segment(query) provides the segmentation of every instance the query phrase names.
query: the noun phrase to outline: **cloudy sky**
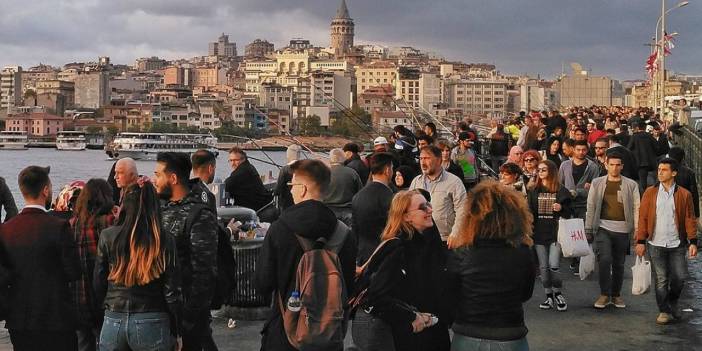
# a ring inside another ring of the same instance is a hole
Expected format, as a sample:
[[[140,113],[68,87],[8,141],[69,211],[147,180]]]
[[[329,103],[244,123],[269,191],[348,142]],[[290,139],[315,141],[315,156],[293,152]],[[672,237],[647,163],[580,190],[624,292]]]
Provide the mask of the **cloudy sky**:
[[[650,49],[644,45],[654,35],[661,4],[656,0],[347,0],[350,13],[356,24],[356,43],[373,43],[390,46],[411,46],[438,53],[450,60],[494,63],[504,73],[525,73],[553,77],[561,72],[562,64],[577,61],[597,75],[610,75],[620,79],[643,78],[643,65]],[[241,55],[246,44],[256,38],[265,38],[281,48],[290,38],[303,37],[320,46],[329,46],[329,24],[341,0],[62,0],[2,0],[0,8],[0,65],[21,65],[26,68],[41,63],[60,65],[69,62],[94,60],[103,55],[110,56],[113,62],[132,64],[135,58],[155,55],[167,59],[186,58],[207,54],[207,43],[215,40],[224,31],[236,42]],[[689,74],[702,74],[702,44],[702,28],[697,24],[702,4],[692,0],[689,5],[671,12],[667,17],[667,32],[680,32],[673,53],[666,61],[668,69]],[[668,0],[670,7],[677,1]]]

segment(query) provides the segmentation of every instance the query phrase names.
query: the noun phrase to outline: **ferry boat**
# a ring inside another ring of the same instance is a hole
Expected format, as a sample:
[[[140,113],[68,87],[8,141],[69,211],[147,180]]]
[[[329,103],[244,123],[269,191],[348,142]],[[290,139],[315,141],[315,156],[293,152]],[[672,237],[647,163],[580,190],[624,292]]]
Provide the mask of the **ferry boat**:
[[[85,133],[80,131],[62,131],[57,134],[56,143],[56,149],[60,150],[69,151],[78,151],[85,150],[87,145],[86,140]]]
[[[0,131],[0,150],[27,150],[28,140],[27,132],[23,131]]]
[[[217,138],[210,134],[192,134],[170,133],[143,133],[126,132],[118,134],[110,144],[106,147],[106,152],[109,157],[115,159],[124,158],[128,157],[137,160],[155,160],[158,152],[183,152],[191,154],[200,149],[206,149],[218,156],[217,143]]]

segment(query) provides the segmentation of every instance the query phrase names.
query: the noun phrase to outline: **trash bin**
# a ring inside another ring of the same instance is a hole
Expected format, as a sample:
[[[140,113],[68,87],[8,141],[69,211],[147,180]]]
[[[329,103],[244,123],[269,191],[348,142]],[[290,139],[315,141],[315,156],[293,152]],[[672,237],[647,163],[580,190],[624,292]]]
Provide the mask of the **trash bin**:
[[[263,238],[253,238],[255,239],[241,240],[233,243],[233,250],[236,263],[236,278],[237,284],[233,299],[233,306],[240,307],[261,307],[270,305],[270,298],[267,298],[258,293],[255,287],[255,270],[256,262],[263,245]]]

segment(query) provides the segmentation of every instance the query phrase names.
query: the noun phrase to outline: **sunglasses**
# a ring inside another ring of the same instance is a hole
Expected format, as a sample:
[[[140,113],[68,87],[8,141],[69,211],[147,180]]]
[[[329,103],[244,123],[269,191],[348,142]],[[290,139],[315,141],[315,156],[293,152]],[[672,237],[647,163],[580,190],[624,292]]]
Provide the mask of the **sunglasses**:
[[[431,203],[427,202],[423,202],[425,203],[420,204],[418,208],[410,211],[409,212],[420,210],[424,212],[428,212],[432,207]]]
[[[527,158],[523,160],[526,162],[533,162],[537,160],[534,158]]]

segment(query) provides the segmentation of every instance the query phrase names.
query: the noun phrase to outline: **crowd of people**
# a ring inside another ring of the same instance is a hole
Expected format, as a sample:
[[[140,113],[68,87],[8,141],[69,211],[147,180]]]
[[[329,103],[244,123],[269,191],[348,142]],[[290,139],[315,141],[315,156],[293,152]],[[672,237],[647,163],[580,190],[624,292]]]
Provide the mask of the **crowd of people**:
[[[416,132],[398,125],[390,136],[376,138],[367,156],[355,142],[330,151],[329,160],[305,159],[299,145],[289,147],[273,193],[267,191],[244,150],[232,148],[227,156],[232,172],[224,187],[235,204],[256,210],[262,220],[271,222],[255,267],[255,283],[259,293],[270,298],[272,313],[262,329],[261,350],[342,350],[347,329],[359,350],[529,350],[523,305],[531,300],[537,276],[544,290],[539,309],[568,311],[561,268],[562,252],[557,239],[559,219],[580,218],[596,256],[600,294],[593,297],[593,308],[627,308],[622,295],[625,257],[631,252],[650,259],[660,325],[681,317],[678,302],[687,274],[686,257],[697,256],[698,191],[694,172],[682,164],[685,152],[668,141],[673,127],[646,109],[592,107],[528,113],[507,121],[493,123],[491,132],[481,135],[471,121],[460,122],[453,133],[442,137],[432,122]],[[133,159],[117,160],[107,180],[96,178],[67,185],[54,201],[48,167],[29,166],[19,173],[18,184],[26,205],[18,214],[5,180],[0,179],[0,199],[6,208],[5,222],[0,225],[0,319],[4,319],[15,350],[217,350],[210,327],[210,310],[227,302],[217,285],[228,268],[220,254],[238,236],[240,222],[218,223],[215,196],[205,186],[213,182],[217,158],[202,149],[191,156],[173,152],[159,153],[152,177],[140,176]],[[489,179],[489,164],[500,180]],[[569,267],[577,274],[578,262],[574,258]]]

